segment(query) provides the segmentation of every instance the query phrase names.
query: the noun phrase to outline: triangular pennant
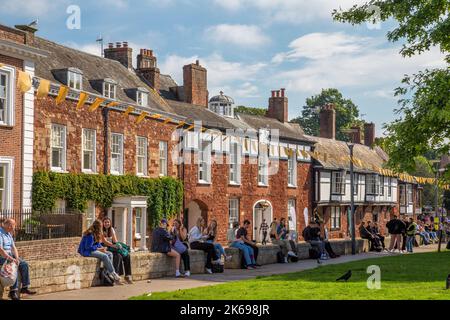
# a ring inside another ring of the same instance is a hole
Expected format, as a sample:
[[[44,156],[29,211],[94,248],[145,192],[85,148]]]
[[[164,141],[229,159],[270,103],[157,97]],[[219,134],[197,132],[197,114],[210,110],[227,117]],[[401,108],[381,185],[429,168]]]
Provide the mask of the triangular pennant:
[[[84,105],[86,102],[88,98],[88,94],[84,92],[81,92],[79,98],[79,100],[77,104],[76,110],[81,110]]]
[[[177,129],[183,127],[186,123],[184,121],[180,121],[182,122],[179,122],[177,128],[176,126]]]
[[[50,82],[49,80],[41,79],[38,88],[36,97],[39,99],[47,96],[50,90]]]
[[[136,120],[136,124],[138,124],[143,121],[148,114],[147,112],[143,111]]]
[[[106,109],[107,108],[113,107],[119,105],[119,102],[113,101],[109,103],[106,105]]]
[[[163,116],[159,114],[155,114],[151,116],[151,118],[155,119],[159,119]]]
[[[106,100],[102,98],[96,98],[95,100],[88,110],[90,111],[88,112],[93,112],[98,109],[101,104]]]
[[[169,124],[167,123],[171,122],[172,119],[171,118],[167,118],[163,123],[164,124]]]
[[[189,131],[195,127],[195,124],[191,125],[187,128],[186,127],[185,131]]]
[[[129,106],[126,110],[124,114],[124,116],[128,116],[129,114],[135,110],[135,108],[131,106]]]
[[[66,97],[69,92],[69,88],[67,86],[61,85],[59,92],[55,100],[56,105],[58,105],[63,101],[64,101]]]
[[[20,92],[24,93],[29,91],[31,89],[32,85],[31,78],[29,74],[25,72],[18,70],[18,87],[20,91]]]

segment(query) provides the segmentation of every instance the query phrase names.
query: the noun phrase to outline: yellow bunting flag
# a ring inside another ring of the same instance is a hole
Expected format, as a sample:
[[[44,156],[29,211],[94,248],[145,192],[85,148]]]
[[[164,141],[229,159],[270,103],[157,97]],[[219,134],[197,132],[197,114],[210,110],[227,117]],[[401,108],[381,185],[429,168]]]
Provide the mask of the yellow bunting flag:
[[[79,98],[79,100],[77,104],[76,110],[81,110],[84,105],[86,102],[88,98],[88,94],[84,92],[81,92]]]
[[[308,154],[307,151],[303,150],[300,151],[304,159],[305,157],[305,159],[308,158]]]
[[[163,123],[164,124],[168,124],[172,119],[171,118],[167,118]]]
[[[177,129],[183,127],[186,123],[184,121],[180,121],[182,122],[179,122],[178,126],[176,127]]]
[[[69,91],[69,88],[67,86],[61,85],[60,89],[59,90],[58,96],[57,96],[55,101],[57,105],[64,101]]]
[[[96,98],[95,100],[88,110],[90,111],[88,112],[93,112],[99,108],[101,104],[106,100],[102,98]]]
[[[32,86],[31,78],[29,74],[25,72],[19,70],[18,73],[18,87],[21,92],[24,93],[30,90]]]
[[[135,108],[131,106],[129,106],[126,110],[124,115],[127,116],[132,112],[136,109]]]
[[[4,67],[5,65],[2,63],[0,63],[0,68]]]
[[[47,96],[50,90],[50,82],[49,80],[41,79],[39,85],[37,92],[37,98],[42,98]]]
[[[148,114],[147,112],[143,111],[136,120],[136,124],[138,124],[143,121]]]
[[[155,119],[159,119],[163,116],[159,114],[155,114],[151,116],[151,118]]]
[[[119,102],[113,101],[109,103],[106,105],[106,109],[107,108],[113,107],[119,105]]]
[[[187,129],[186,127],[185,131],[188,131],[194,128],[195,126],[195,124],[194,124],[192,125],[190,125]]]
[[[203,127],[202,126],[201,131],[204,132],[209,129],[206,129],[208,128]]]

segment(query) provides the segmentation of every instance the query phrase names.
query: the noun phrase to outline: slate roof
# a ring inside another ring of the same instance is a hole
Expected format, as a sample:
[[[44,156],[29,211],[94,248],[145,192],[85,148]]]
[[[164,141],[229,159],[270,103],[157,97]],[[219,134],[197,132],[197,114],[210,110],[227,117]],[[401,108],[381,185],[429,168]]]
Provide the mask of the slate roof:
[[[54,70],[70,68],[77,68],[83,72],[83,77],[82,90],[93,94],[102,95],[102,93],[93,88],[91,81],[100,79],[111,78],[117,82],[116,99],[126,103],[136,104],[136,101],[128,96],[125,90],[134,89],[139,87],[146,88],[149,92],[149,108],[166,112],[174,112],[165,104],[160,102],[157,96],[150,89],[148,85],[139,78],[133,70],[129,70],[117,61],[104,58],[90,54],[52,42],[43,38],[35,37],[34,46],[49,52],[48,57],[39,59],[36,63],[36,76],[49,80],[56,83],[60,83],[55,76]]]

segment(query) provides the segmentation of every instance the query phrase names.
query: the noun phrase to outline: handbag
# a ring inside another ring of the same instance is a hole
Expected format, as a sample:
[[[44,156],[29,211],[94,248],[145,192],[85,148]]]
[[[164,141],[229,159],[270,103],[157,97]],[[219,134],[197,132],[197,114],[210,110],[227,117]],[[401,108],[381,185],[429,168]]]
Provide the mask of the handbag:
[[[186,245],[184,244],[177,238],[173,245],[174,250],[178,252],[179,254],[183,254],[187,249]]]
[[[16,282],[18,271],[18,267],[16,263],[12,262],[5,262],[1,268],[0,273],[0,280],[2,284],[3,287],[8,287],[12,286]]]
[[[116,252],[123,256],[123,257],[127,257],[128,256],[130,251],[130,247],[124,243],[118,242],[114,244],[119,248],[108,247],[108,251],[115,252]]]

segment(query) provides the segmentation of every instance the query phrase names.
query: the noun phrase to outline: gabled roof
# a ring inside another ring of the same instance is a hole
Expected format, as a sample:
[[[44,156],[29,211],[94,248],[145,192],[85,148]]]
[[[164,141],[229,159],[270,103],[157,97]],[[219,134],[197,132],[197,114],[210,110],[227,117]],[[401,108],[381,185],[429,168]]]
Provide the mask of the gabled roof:
[[[161,102],[152,91],[149,86],[138,77],[135,72],[126,68],[119,62],[90,54],[52,42],[48,40],[36,37],[33,45],[38,48],[49,52],[48,56],[39,58],[36,62],[36,76],[58,83],[60,83],[52,71],[60,69],[75,68],[80,69],[83,73],[83,77],[82,90],[92,94],[101,95],[102,93],[93,88],[91,81],[96,80],[110,78],[117,82],[116,99],[126,103],[136,104],[136,101],[127,95],[127,90],[134,89],[141,87],[150,91],[148,100],[149,104],[148,107],[156,110],[160,110],[166,112],[173,112],[169,107]]]
[[[350,155],[350,151],[346,142],[330,139],[312,136],[306,136],[315,142],[315,151],[323,155],[327,155],[326,159],[316,159],[317,163],[325,169],[338,170],[343,170],[341,169],[350,170],[350,165],[348,160],[341,159]],[[377,146],[373,148],[360,144],[354,144],[354,157],[361,160],[364,164],[364,167],[360,167],[355,165],[354,170],[362,172],[373,172],[372,165],[381,169],[388,159],[388,155],[379,147]]]

